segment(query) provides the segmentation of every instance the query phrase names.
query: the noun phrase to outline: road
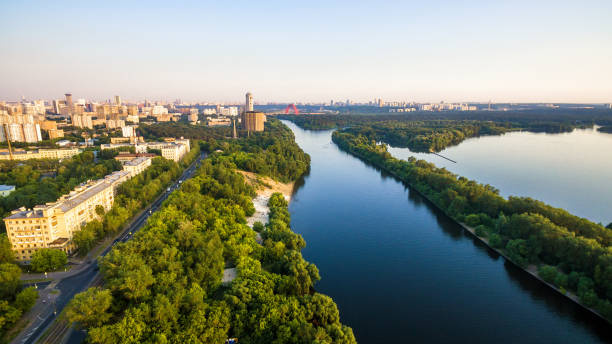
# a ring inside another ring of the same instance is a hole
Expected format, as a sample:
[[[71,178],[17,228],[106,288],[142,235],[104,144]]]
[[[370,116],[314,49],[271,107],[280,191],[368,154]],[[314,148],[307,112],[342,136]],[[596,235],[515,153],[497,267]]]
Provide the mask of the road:
[[[30,323],[11,343],[16,344],[27,344],[36,343],[45,332],[58,322],[54,322],[56,317],[76,294],[83,291],[93,283],[96,279],[100,281],[99,271],[97,260],[94,260],[89,266],[77,274],[63,279],[56,283],[54,287],[60,293],[47,295],[49,302],[45,298],[45,304],[37,315],[35,320]],[[156,200],[139,215],[132,222],[115,241],[100,254],[101,257],[105,256],[118,242],[125,242],[131,239],[135,233],[143,227],[149,217],[155,212],[159,210],[162,204],[168,197],[171,193],[179,187],[181,182],[192,177],[199,166],[202,159],[207,156],[203,152],[183,173],[179,179],[174,183]],[[55,340],[48,338],[52,342],[58,342],[67,336],[71,337],[71,343],[73,340],[73,336],[83,338],[82,332],[71,331],[73,327],[64,325],[63,330],[53,331],[55,336]]]

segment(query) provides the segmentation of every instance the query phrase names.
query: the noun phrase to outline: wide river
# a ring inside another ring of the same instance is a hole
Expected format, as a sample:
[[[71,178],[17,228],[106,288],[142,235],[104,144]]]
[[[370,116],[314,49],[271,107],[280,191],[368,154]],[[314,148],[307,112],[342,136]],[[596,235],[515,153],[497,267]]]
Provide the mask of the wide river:
[[[389,152],[397,158],[406,159],[411,156],[431,162],[461,176],[486,184],[490,184],[500,190],[500,194],[506,197],[511,195],[531,197],[567,210],[574,214],[606,225],[612,221],[612,134],[602,133],[594,129],[579,129],[569,133],[555,134],[520,132],[514,132],[499,136],[485,136],[469,139],[456,146],[450,147],[439,153],[457,162],[452,162],[434,154],[415,153],[406,148],[389,147]]]
[[[338,305],[342,322],[352,327],[359,343],[457,343],[462,342],[497,343],[596,343],[610,340],[612,329],[609,325],[556,293],[511,265],[463,232],[461,228],[401,183],[338,149],[331,141],[331,131],[309,131],[300,129],[292,123],[283,120],[295,133],[297,142],[312,158],[310,173],[301,180],[290,205],[293,230],[304,236],[308,246],[303,250],[304,257],[318,266],[322,280],[316,284],[317,290],[331,296]]]

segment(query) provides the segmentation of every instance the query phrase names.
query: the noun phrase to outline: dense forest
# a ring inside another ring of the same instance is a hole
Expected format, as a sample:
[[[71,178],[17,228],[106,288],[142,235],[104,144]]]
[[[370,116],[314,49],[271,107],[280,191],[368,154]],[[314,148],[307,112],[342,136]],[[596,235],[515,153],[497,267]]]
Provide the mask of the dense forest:
[[[406,147],[415,152],[438,152],[450,146],[458,144],[467,138],[485,135],[498,135],[511,131],[547,132],[552,133],[568,132],[576,128],[590,127],[594,124],[612,124],[612,111],[537,111],[524,111],[491,112],[487,111],[467,112],[419,112],[404,114],[350,115],[285,115],[280,117],[292,121],[302,128],[313,130],[340,128],[345,128],[355,135],[365,135],[378,141],[382,141],[396,147]]]
[[[138,175],[120,185],[117,190],[114,204],[106,214],[102,208],[97,208],[96,212],[101,216],[101,220],[94,220],[89,222],[74,234],[73,240],[80,255],[85,255],[100,241],[109,235],[117,233],[131,219],[148,204],[162,193],[172,181],[176,180],[182,173],[184,168],[194,161],[200,153],[200,146],[196,143],[189,153],[179,163],[159,157],[154,158],[150,166]]]
[[[30,209],[36,205],[55,201],[62,195],[72,190],[78,185],[89,180],[99,179],[112,172],[121,169],[121,163],[115,160],[112,155],[103,155],[96,160],[93,151],[86,151],[63,161],[49,159],[17,161],[0,161],[0,184],[14,185],[17,189],[6,197],[0,197],[0,216],[5,217],[13,210],[23,206]],[[2,222],[2,232],[6,231]]]
[[[442,111],[438,112],[426,111],[420,111],[405,113],[376,113],[329,115],[282,115],[278,118],[291,120],[301,127],[307,129],[315,130],[339,128],[364,124],[369,124],[373,122],[386,121],[407,122],[437,120],[460,121],[491,121],[500,126],[538,132],[559,132],[568,131],[575,127],[590,126],[597,124],[604,126],[612,124],[612,111],[605,109],[558,109],[552,110],[540,109],[538,110],[486,111]]]
[[[207,149],[221,150],[227,153],[226,158],[231,160],[240,169],[257,173],[283,182],[294,181],[308,170],[310,163],[310,157],[295,144],[292,131],[279,121],[271,120],[266,123],[265,132],[253,133],[248,137],[237,140],[230,140],[219,144],[215,141],[209,141]]]
[[[138,127],[138,131],[146,140],[160,140],[165,137],[172,137],[176,138],[183,137],[187,139],[191,139],[206,140],[210,138],[219,139],[223,139],[232,136],[232,127],[209,127],[201,125],[191,125],[187,123],[179,122],[160,122],[162,123],[150,124],[142,124]]]
[[[494,187],[481,184],[453,174],[430,163],[412,157],[406,161],[393,158],[384,144],[377,144],[376,138],[356,133],[350,129],[333,132],[333,141],[342,149],[389,173],[418,191],[446,213],[450,217],[475,229],[477,235],[483,238],[493,247],[499,249],[515,263],[523,267],[534,266],[539,267],[539,273],[542,278],[558,287],[563,292],[570,291],[576,294],[584,305],[594,308],[608,320],[612,319],[612,231],[599,224],[575,216],[562,209],[555,208],[533,199],[522,197],[502,198]]]
[[[134,239],[113,249],[100,263],[104,281],[104,289],[90,289],[76,296],[67,309],[68,319],[88,329],[88,340],[93,343],[130,343],[153,342],[176,343],[223,343],[227,338],[236,337],[242,343],[356,343],[352,330],[340,323],[338,309],[332,299],[315,291],[314,284],[319,278],[317,267],[304,260],[300,252],[305,244],[303,238],[291,231],[287,203],[281,194],[275,194],[270,200],[270,221],[262,229],[263,245],[257,244],[253,230],[246,225],[246,218],[254,213],[252,198],[256,193],[235,170],[240,167],[235,161],[244,153],[263,160],[268,170],[277,180],[292,180],[308,167],[290,162],[297,155],[307,163],[307,157],[294,142],[289,130],[277,122],[265,124],[271,130],[234,142],[209,141],[202,146],[213,150],[194,177],[186,181],[168,199],[161,210],[152,216],[145,227],[136,234]],[[237,278],[229,283],[222,283],[223,269],[231,267],[237,268]],[[265,159],[267,154],[274,154],[274,159]],[[279,152],[278,143],[283,147]]]
[[[6,334],[22,316],[26,312],[33,306],[36,301],[38,294],[34,287],[23,288],[20,279],[22,271],[20,267],[14,262],[14,257],[9,240],[5,234],[0,234],[0,342],[2,342]]]

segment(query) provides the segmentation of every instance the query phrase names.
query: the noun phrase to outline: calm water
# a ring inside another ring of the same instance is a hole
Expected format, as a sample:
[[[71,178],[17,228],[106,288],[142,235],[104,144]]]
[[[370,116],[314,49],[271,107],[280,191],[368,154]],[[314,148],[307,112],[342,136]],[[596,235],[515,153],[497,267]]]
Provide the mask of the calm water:
[[[460,228],[399,182],[341,151],[331,141],[331,131],[315,132],[301,130],[291,123],[285,122],[294,132],[298,143],[312,158],[311,171],[296,192],[290,206],[293,229],[304,236],[308,246],[303,251],[304,257],[318,266],[322,279],[316,286],[318,290],[333,297],[339,306],[342,322],[352,327],[360,343],[465,342],[528,343],[604,343],[612,330],[608,325],[527,276],[463,233]]]
[[[498,188],[503,196],[515,195],[535,198],[557,207],[564,208],[574,214],[606,225],[612,221],[612,135],[598,132],[594,129],[584,129],[562,134],[553,134],[520,132],[510,133],[500,136],[491,136],[469,139],[457,146],[450,147],[439,154],[458,162],[454,163],[435,155],[423,153],[414,153],[405,148],[389,148],[389,152],[397,158],[406,159],[410,156],[426,160],[457,174]]]

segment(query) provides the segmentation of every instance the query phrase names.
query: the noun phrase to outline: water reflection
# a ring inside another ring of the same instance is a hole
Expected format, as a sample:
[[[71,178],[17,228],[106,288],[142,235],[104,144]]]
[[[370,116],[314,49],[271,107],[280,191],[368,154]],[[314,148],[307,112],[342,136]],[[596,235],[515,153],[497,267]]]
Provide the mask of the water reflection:
[[[453,342],[491,342],[502,343],[535,342],[576,343],[606,341],[609,328],[594,316],[553,292],[521,271],[508,265],[493,251],[475,239],[416,192],[393,178],[339,150],[335,145],[329,145],[331,131],[315,132],[303,131],[289,123],[296,136],[297,143],[313,158],[310,172],[296,188],[296,195],[290,206],[293,229],[304,236],[308,246],[303,250],[304,257],[318,265],[322,279],[316,286],[317,290],[333,297],[339,307],[342,322],[352,326],[360,343]]]

